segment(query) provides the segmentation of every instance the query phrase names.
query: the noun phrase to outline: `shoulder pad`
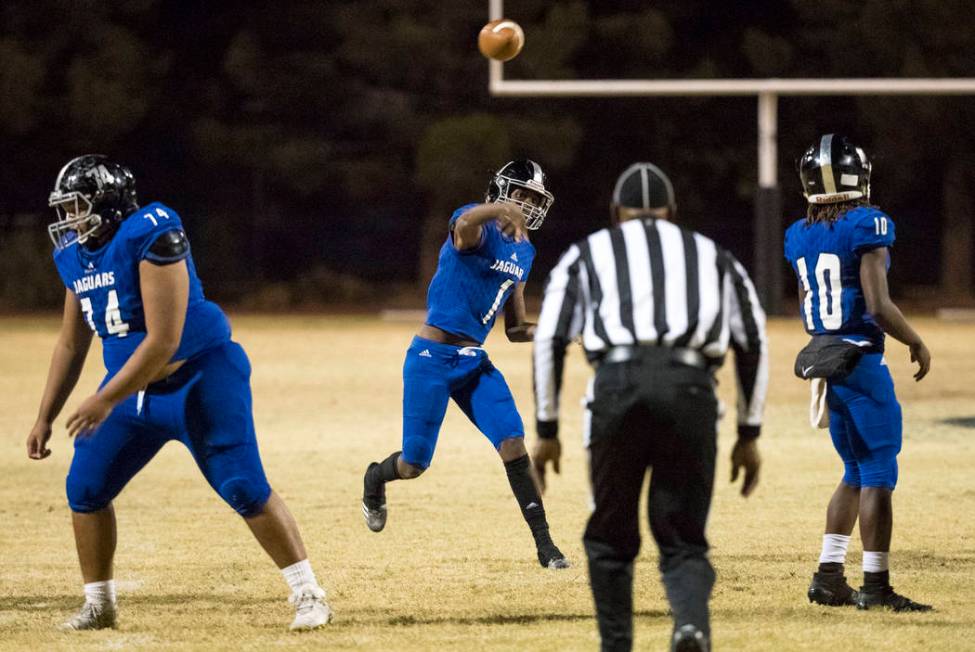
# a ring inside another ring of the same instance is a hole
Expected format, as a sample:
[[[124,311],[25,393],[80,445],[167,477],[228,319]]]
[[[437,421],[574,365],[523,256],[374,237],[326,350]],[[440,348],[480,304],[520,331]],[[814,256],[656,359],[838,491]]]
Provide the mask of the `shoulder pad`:
[[[456,209],[452,214],[449,223],[452,226],[461,215],[479,204],[475,203],[468,203]]]
[[[851,210],[846,214],[850,222],[851,236],[851,246],[854,252],[861,253],[873,248],[884,247],[891,247],[895,240],[895,229],[893,220],[886,213],[871,207],[862,207]]]
[[[182,230],[171,230],[158,235],[147,250],[144,258],[153,264],[162,265],[174,263],[187,257],[190,250],[188,239]]]

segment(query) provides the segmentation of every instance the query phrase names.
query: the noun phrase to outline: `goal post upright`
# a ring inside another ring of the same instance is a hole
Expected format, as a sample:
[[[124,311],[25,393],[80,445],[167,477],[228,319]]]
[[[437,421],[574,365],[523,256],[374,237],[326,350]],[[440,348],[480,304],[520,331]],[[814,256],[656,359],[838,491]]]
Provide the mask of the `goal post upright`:
[[[781,271],[782,239],[781,191],[777,179],[777,108],[779,96],[816,95],[846,96],[851,95],[975,95],[975,78],[847,78],[825,79],[652,79],[536,80],[508,80],[504,78],[504,65],[501,61],[489,60],[489,91],[493,96],[524,97],[744,96],[757,96],[757,137],[758,184],[754,201],[754,257],[750,266],[760,298],[769,313],[781,312],[784,285]],[[504,17],[504,0],[489,0],[489,16],[492,21]]]

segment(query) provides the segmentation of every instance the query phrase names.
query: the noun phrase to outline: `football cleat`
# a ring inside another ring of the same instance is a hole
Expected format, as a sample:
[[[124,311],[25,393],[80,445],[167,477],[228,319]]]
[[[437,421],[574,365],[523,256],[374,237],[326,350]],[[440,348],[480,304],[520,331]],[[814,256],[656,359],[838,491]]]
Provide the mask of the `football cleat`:
[[[570,567],[570,563],[561,552],[554,544],[549,544],[541,547],[537,550],[539,563],[544,568],[556,570],[562,569],[566,569]]]
[[[861,610],[867,610],[877,607],[897,612],[924,612],[934,610],[933,606],[919,603],[896,593],[890,585],[878,591],[868,591],[865,586],[861,586],[856,602],[857,608]]]
[[[851,606],[857,604],[858,593],[848,584],[844,575],[840,572],[831,573],[817,572],[813,576],[812,581],[807,592],[807,596],[810,602],[827,606]]]
[[[671,652],[708,652],[709,648],[707,639],[702,631],[692,624],[685,624],[677,629],[674,633],[672,640]]]
[[[362,511],[367,525],[372,532],[381,532],[385,527],[387,516],[385,493],[385,484],[379,477],[378,470],[379,464],[374,462],[369,465],[364,476],[364,490],[362,504]],[[371,473],[375,467],[377,472]]]
[[[117,612],[115,604],[110,603],[96,604],[86,600],[79,612],[59,627],[63,631],[77,631],[116,628],[117,620]]]
[[[333,614],[325,599],[326,593],[321,587],[311,584],[304,584],[289,597],[289,602],[295,606],[296,612],[295,618],[289,628],[293,631],[308,631],[324,626],[332,620]]]

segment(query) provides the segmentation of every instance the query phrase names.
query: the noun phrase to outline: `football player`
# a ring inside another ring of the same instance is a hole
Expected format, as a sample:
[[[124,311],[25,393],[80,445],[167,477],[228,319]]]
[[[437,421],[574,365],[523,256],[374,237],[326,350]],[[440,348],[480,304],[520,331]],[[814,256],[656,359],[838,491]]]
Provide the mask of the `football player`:
[[[438,268],[428,290],[428,316],[407,351],[403,371],[404,392],[402,450],[393,453],[380,463],[372,462],[365,473],[362,509],[369,528],[377,533],[384,528],[387,516],[385,485],[390,481],[417,478],[429,467],[448,403],[451,398],[494,446],[505,465],[509,483],[535,540],[538,561],[544,568],[567,568],[568,562],[551,539],[542,501],[531,474],[522,421],[502,373],[494,367],[482,345],[502,309],[506,335],[511,342],[531,342],[535,327],[525,319],[524,287],[536,252],[527,233],[540,227],[554,200],[541,167],[532,160],[516,160],[504,165],[490,180],[485,203],[464,205],[454,212],[448,224],[449,233],[440,251]]]
[[[101,336],[106,374],[96,393],[85,399],[67,420],[69,435],[75,436],[75,451],[65,484],[84,584],[85,604],[62,628],[73,630],[101,629],[116,626],[116,592],[113,577],[116,525],[112,501],[139,470],[171,439],[186,445],[209,484],[243,519],[289,583],[296,615],[290,629],[303,630],[323,626],[332,614],[310,565],[294,518],[267,482],[258,451],[251,406],[250,363],[242,347],[231,339],[230,324],[219,306],[205,299],[179,215],[171,208],[158,202],[139,206],[131,170],[101,155],[86,155],[71,160],[61,169],[49,200],[59,218],[48,227],[54,246],[54,261],[66,289],[62,324],[35,425],[27,438],[28,456],[38,461],[48,457],[52,425],[79,379],[94,332]]]
[[[929,372],[931,356],[922,339],[909,324],[888,294],[887,273],[890,263],[889,251],[895,241],[895,226],[890,216],[869,203],[871,165],[862,149],[840,134],[825,134],[798,161],[799,174],[808,206],[807,216],[791,225],[785,234],[785,253],[800,283],[800,311],[806,330],[814,338],[806,350],[811,354],[798,373],[805,377],[825,379],[825,403],[832,442],[846,470],[828,505],[820,562],[807,594],[810,601],[828,605],[855,605],[862,610],[880,606],[897,611],[925,611],[932,608],[895,593],[889,582],[888,559],[892,527],[892,495],[898,476],[897,456],[902,445],[902,414],[884,358],[885,333],[909,347],[911,358],[919,367],[914,379],[920,380]],[[858,517],[863,548],[864,583],[858,592],[851,588],[844,577],[844,563],[850,536]],[[841,369],[821,374],[820,368]]]

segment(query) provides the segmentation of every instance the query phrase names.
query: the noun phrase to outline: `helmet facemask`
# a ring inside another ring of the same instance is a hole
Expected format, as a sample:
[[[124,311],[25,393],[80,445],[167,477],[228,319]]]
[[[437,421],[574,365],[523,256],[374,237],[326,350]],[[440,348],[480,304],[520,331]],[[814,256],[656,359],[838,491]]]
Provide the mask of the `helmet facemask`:
[[[83,244],[99,230],[103,223],[102,217],[98,214],[93,212],[93,204],[83,193],[76,191],[64,193],[56,190],[49,196],[49,206],[55,208],[58,217],[57,221],[48,225],[48,233],[56,249],[63,249],[75,244]]]
[[[60,171],[48,201],[48,205],[56,209],[58,220],[48,226],[49,235],[56,249],[60,250],[75,244],[81,244],[88,248],[99,248],[112,234],[124,218],[137,208],[134,177],[127,167],[111,161],[106,156],[89,154],[77,157],[68,162]]]
[[[554,200],[554,195],[539,184],[529,181],[527,182],[507,176],[498,174],[494,179],[497,189],[497,195],[494,199],[495,202],[507,202],[517,205],[524,215],[526,228],[530,230],[536,230],[540,228]],[[512,197],[512,193],[517,189],[521,189],[538,198],[541,203],[537,204],[531,201]]]

